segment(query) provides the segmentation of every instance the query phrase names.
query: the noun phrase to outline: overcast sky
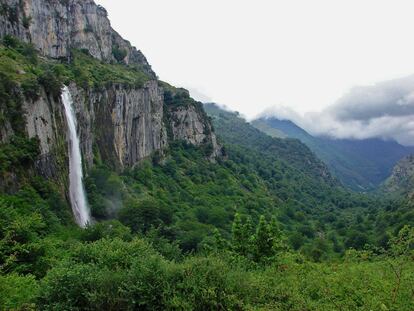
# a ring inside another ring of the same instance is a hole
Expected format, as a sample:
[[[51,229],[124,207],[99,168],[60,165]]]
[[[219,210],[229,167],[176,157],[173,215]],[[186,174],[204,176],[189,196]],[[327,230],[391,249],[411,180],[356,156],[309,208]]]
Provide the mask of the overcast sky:
[[[98,0],[97,2],[107,8],[113,27],[146,55],[153,68],[160,78],[174,85],[189,88],[198,100],[218,102],[251,118],[270,106],[286,106],[302,115],[308,112],[322,112],[330,105],[335,104],[355,86],[368,86],[386,80],[397,79],[414,74],[414,1],[410,0],[300,0],[207,0]]]

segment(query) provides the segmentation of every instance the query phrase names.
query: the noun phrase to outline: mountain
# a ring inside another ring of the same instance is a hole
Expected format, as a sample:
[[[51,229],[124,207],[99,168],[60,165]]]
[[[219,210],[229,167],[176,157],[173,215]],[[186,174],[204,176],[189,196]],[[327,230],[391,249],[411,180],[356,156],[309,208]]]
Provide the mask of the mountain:
[[[383,189],[387,192],[391,194],[396,194],[401,195],[408,198],[412,201],[414,198],[414,155],[409,155],[411,156],[406,157],[399,161],[393,169],[391,176],[384,182]]]
[[[289,137],[299,139],[309,147],[318,157],[324,161],[333,173],[343,184],[356,191],[368,191],[376,188],[390,176],[393,167],[400,159],[414,152],[414,147],[409,147],[403,146],[394,141],[387,141],[379,139],[366,139],[362,140],[342,139],[333,139],[325,137],[316,137],[311,135],[291,121],[287,120],[281,120],[274,118],[260,118],[252,122],[252,125],[270,135],[277,137]]]
[[[155,152],[163,153],[174,140],[183,140],[195,145],[210,145],[212,159],[220,154],[220,148],[216,143],[215,135],[201,105],[190,98],[186,90],[178,89],[158,80],[143,54],[132,46],[111,28],[105,9],[91,1],[76,0],[64,1],[46,1],[42,0],[28,1],[3,0],[1,4],[0,25],[0,35],[4,37],[4,45],[0,47],[0,64],[2,97],[0,111],[2,118],[0,126],[0,141],[4,143],[11,142],[15,136],[37,139],[39,143],[39,152],[35,161],[35,171],[45,177],[55,179],[63,188],[67,181],[67,150],[65,142],[67,138],[67,128],[60,96],[60,89],[63,84],[67,85],[72,96],[76,115],[84,165],[90,169],[97,157],[112,168],[119,170],[132,167]],[[0,187],[5,190],[16,189],[16,174],[3,175]]]
[[[260,154],[263,159],[267,157],[271,158],[271,161],[278,162],[283,162],[283,164],[292,168],[301,174],[305,174],[315,180],[330,186],[335,186],[339,185],[335,179],[331,175],[326,165],[317,158],[315,156],[306,145],[295,139],[285,139],[271,138],[255,128],[248,123],[236,113],[228,112],[220,108],[214,104],[205,104],[204,106],[207,113],[212,119],[215,130],[226,144],[232,146],[243,147],[250,150],[253,150]]]

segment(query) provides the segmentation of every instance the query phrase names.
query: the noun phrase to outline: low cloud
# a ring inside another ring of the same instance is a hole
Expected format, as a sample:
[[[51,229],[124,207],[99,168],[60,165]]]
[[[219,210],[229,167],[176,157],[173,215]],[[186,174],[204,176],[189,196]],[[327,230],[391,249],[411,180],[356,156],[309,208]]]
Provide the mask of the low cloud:
[[[212,99],[203,92],[197,89],[198,88],[190,87],[186,87],[186,88],[189,92],[192,98],[193,98],[198,101],[205,103],[213,102],[212,101]]]
[[[268,110],[263,114],[266,116],[273,116],[284,119],[288,119],[293,121],[311,133],[317,135],[323,135],[338,138],[364,139],[369,138],[381,138],[387,140],[395,140],[404,145],[414,145],[414,75],[408,77],[379,83],[374,85],[357,87],[353,88],[335,103],[323,111],[318,113],[306,113],[303,117],[285,108],[273,108]]]
[[[281,120],[288,120],[292,121],[296,123],[302,123],[303,119],[304,118],[292,109],[288,107],[284,106],[275,106],[273,107],[268,108],[254,118],[253,119],[263,118],[270,117],[276,117]]]

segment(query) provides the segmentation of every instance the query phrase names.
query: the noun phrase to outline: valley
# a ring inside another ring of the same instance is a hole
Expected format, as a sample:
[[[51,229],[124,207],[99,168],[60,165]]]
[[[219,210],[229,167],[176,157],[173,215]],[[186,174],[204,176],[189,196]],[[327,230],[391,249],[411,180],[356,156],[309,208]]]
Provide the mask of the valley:
[[[106,9],[91,0],[0,0],[0,310],[363,310],[414,310],[414,220],[412,148],[377,139],[354,141],[314,137],[291,122],[274,119],[259,119],[249,123],[239,113],[226,110],[216,104],[199,102],[186,90],[159,79],[143,54],[112,29]]]

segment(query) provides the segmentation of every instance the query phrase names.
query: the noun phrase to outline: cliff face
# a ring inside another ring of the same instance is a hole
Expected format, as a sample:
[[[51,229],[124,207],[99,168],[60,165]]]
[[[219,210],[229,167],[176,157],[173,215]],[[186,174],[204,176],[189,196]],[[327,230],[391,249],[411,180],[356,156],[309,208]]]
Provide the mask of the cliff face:
[[[222,149],[217,144],[210,122],[198,103],[191,100],[190,104],[170,106],[164,99],[164,90],[143,55],[122,38],[111,28],[105,9],[88,0],[0,0],[0,36],[12,35],[25,42],[32,43],[46,59],[64,59],[66,64],[71,62],[72,49],[86,49],[89,55],[105,63],[121,63],[125,66],[132,65],[146,74],[148,80],[140,86],[107,81],[99,86],[80,86],[72,81],[69,86],[76,113],[84,166],[89,169],[93,164],[94,157],[98,155],[103,162],[119,170],[132,166],[157,151],[162,153],[171,140],[182,140],[197,146],[208,146],[211,160],[220,155]],[[67,128],[63,106],[59,98],[51,95],[42,87],[38,99],[24,99],[23,106],[26,122],[26,131],[29,137],[38,137],[40,144],[40,155],[36,166],[42,175],[53,178],[61,176],[62,167],[67,167]],[[13,134],[11,127],[7,120],[1,127],[1,139],[4,143]]]
[[[168,144],[166,130],[163,120],[163,94],[156,81],[149,81],[141,89],[131,89],[121,85],[113,85],[101,90],[93,90],[86,92],[72,85],[70,89],[72,94],[80,127],[79,131],[82,143],[82,148],[86,163],[92,166],[93,155],[92,148],[95,143],[98,148],[102,159],[110,163],[114,163],[116,167],[121,168],[132,166],[155,151],[164,149]]]
[[[0,0],[1,7],[0,16],[0,36],[12,35],[26,42],[33,43],[38,50],[45,56],[53,58],[69,58],[71,48],[82,49],[87,49],[93,57],[107,62],[116,61],[121,57],[126,64],[135,63],[141,65],[143,69],[154,78],[156,77],[144,55],[112,29],[105,9],[97,5],[91,0]]]
[[[221,156],[221,149],[217,142],[216,136],[209,121],[207,121],[207,116],[204,111],[199,109],[195,106],[180,106],[178,107],[170,107],[169,112],[171,117],[170,125],[172,129],[173,137],[176,140],[184,140],[194,145],[207,145],[210,149],[211,154],[210,159]]]
[[[113,85],[102,90],[94,90],[86,91],[71,83],[69,88],[73,98],[78,124],[78,132],[81,142],[81,147],[85,165],[91,168],[94,156],[93,147],[97,148],[103,161],[113,164],[116,168],[121,169],[132,166],[144,158],[149,156],[156,151],[165,149],[168,145],[167,126],[172,129],[174,140],[183,140],[191,144],[199,146],[204,144],[210,146],[212,158],[220,155],[220,148],[216,141],[216,136],[212,131],[211,126],[193,106],[176,108],[171,110],[170,118],[164,119],[164,105],[162,89],[158,85],[156,81],[150,81],[141,89],[130,89],[120,85]],[[43,95],[35,103],[25,102],[25,107],[27,123],[27,131],[30,137],[38,137],[40,142],[41,158],[47,160],[54,149],[58,147],[64,137],[61,133],[66,133],[66,124],[62,104],[49,97],[43,91]],[[48,176],[53,176],[53,168],[43,167],[42,171]]]
[[[384,190],[389,193],[402,195],[407,197],[412,200],[414,200],[414,154],[404,158],[394,167],[392,174],[386,181],[384,184]]]

